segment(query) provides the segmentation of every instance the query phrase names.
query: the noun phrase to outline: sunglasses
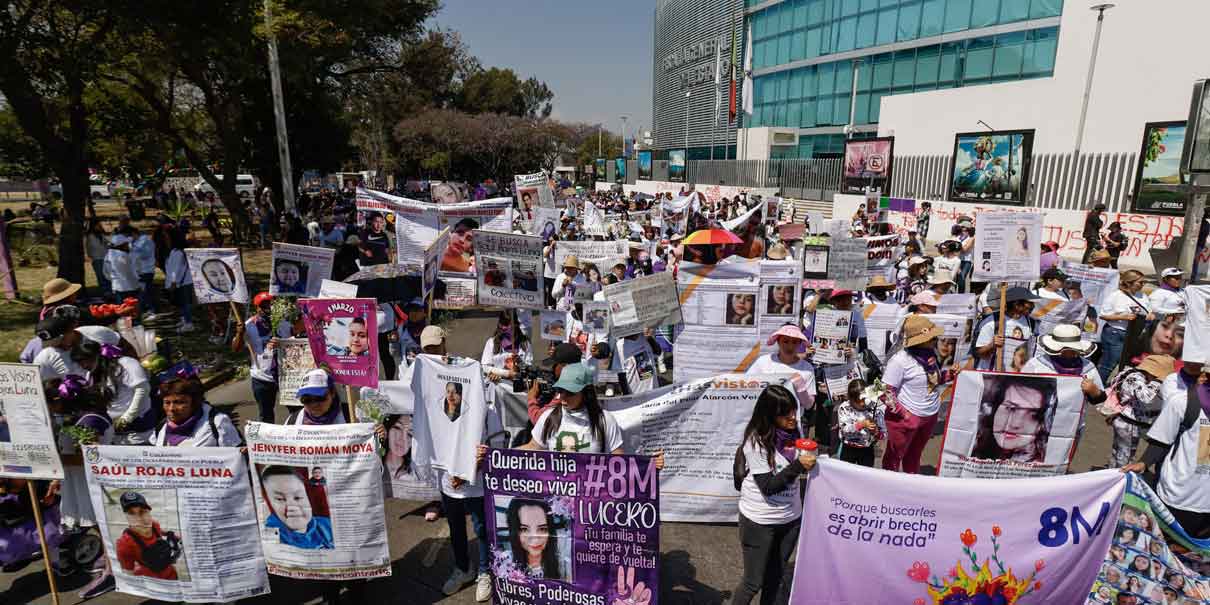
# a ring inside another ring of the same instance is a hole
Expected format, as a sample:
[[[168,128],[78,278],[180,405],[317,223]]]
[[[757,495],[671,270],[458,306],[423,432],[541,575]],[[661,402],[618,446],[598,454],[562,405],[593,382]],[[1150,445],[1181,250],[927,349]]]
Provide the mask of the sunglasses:
[[[301,404],[305,405],[312,404],[322,402],[328,398],[325,396],[302,396],[298,398]]]

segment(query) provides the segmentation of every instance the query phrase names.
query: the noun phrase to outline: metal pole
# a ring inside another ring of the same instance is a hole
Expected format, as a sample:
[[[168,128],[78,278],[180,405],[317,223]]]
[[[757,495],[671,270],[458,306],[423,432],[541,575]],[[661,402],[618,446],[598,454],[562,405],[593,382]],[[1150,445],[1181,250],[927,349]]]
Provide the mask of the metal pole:
[[[1089,8],[1098,11],[1097,22],[1087,76],[1075,144],[1075,157],[1078,159],[1080,153],[1093,81],[1103,24],[1105,11],[1115,5],[1111,4],[1101,4]]]
[[[621,142],[621,149],[622,151],[620,155],[625,159],[627,158],[625,149],[625,145],[626,125],[628,117],[626,116],[621,116],[620,119],[622,123]]]
[[[688,150],[689,152],[689,136],[690,114],[689,100],[691,96],[691,91],[686,91],[685,95],[686,99],[685,110],[686,114],[685,127],[685,151],[686,163],[689,159]]]
[[[598,152],[597,157],[603,157],[602,152],[602,126],[600,123],[598,126]]]
[[[852,78],[851,99],[850,114],[848,122],[850,133],[855,129],[855,121],[856,99],[859,81],[859,70],[861,63],[861,59],[855,59],[852,65]]]
[[[279,56],[272,24],[272,4],[274,0],[264,0],[264,6],[266,26],[268,33],[268,55],[275,120],[279,160],[282,184],[282,193],[286,212],[290,214],[296,214],[294,185],[292,181],[292,171],[284,106],[283,91],[280,74]]]
[[[1193,192],[1188,199],[1183,226],[1184,239],[1180,253],[1178,265],[1185,273],[1190,284],[1200,281],[1198,276],[1193,274],[1193,266],[1199,251],[1197,245],[1201,225],[1205,218],[1205,209],[1209,192],[1198,187],[1210,186],[1210,176],[1195,174],[1189,179],[1194,187]],[[1205,267],[1198,268],[1205,272]],[[1162,268],[1156,267],[1157,272]]]

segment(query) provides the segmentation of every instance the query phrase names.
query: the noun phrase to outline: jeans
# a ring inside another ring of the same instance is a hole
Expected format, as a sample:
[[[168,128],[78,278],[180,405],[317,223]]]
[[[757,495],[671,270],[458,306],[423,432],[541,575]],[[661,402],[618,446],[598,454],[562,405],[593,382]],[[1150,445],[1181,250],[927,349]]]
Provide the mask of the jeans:
[[[469,512],[477,540],[478,554],[478,573],[489,573],[489,550],[484,508],[485,502],[483,497],[451,498],[443,493],[440,498],[447,518],[456,566],[463,571],[469,571],[468,542],[465,518]]]
[[[92,259],[91,264],[97,279],[99,288],[103,296],[106,297],[111,293],[112,285],[110,281],[104,274],[104,259]]]
[[[960,293],[967,293],[970,291],[967,287],[969,278],[973,273],[973,262],[964,260],[960,262],[958,275],[955,281]]]
[[[275,423],[275,414],[276,400],[278,389],[277,383],[262,380],[252,377],[251,382],[252,391],[260,412],[260,421],[268,423]]]
[[[901,471],[910,474],[918,474],[921,455],[931,436],[932,430],[938,419],[938,413],[925,417],[917,416],[901,406],[901,412],[893,414],[889,411],[885,417],[887,441],[882,464],[883,470]]]
[[[842,444],[840,449],[839,458],[843,461],[867,467],[873,468],[875,456],[875,449],[874,445],[863,447],[856,446],[849,444]]]
[[[738,522],[744,568],[742,580],[735,590],[731,601],[731,605],[748,605],[759,591],[761,595],[760,600],[761,605],[770,605],[787,602],[788,594],[783,594],[783,589],[788,589],[790,585],[782,583],[789,559],[795,549],[801,520],[779,525],[764,525],[753,522],[740,513]]]
[[[180,310],[180,316],[185,323],[193,324],[192,308],[194,297],[194,289],[192,285],[179,286],[172,291],[172,301]]]
[[[1127,331],[1107,325],[1102,329],[1100,348],[1102,353],[1098,366],[1098,370],[1103,384],[1108,385],[1110,376],[1120,360],[1123,352]]]
[[[142,284],[142,289],[139,295],[139,302],[140,312],[144,313],[149,311],[154,313],[157,312],[157,306],[156,293],[154,281],[154,273],[140,274],[139,279]]]

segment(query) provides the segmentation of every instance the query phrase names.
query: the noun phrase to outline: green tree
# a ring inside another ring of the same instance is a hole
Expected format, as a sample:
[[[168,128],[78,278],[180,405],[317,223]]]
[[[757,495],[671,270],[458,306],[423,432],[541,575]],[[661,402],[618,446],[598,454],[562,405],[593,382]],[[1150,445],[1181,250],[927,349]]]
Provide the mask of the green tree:
[[[545,84],[533,78],[521,81],[513,70],[493,67],[470,74],[463,83],[457,102],[458,108],[469,113],[495,113],[520,117],[539,118],[548,118],[552,110],[551,101],[554,95]]]

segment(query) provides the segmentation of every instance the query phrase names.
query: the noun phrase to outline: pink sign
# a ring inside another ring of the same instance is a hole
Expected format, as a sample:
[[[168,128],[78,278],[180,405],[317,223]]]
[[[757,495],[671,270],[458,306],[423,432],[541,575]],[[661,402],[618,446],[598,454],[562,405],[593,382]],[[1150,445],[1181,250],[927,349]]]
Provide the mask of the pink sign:
[[[312,353],[317,367],[326,367],[336,383],[357,386],[378,387],[378,354],[376,301],[372,299],[303,299],[298,303],[302,311]]]

